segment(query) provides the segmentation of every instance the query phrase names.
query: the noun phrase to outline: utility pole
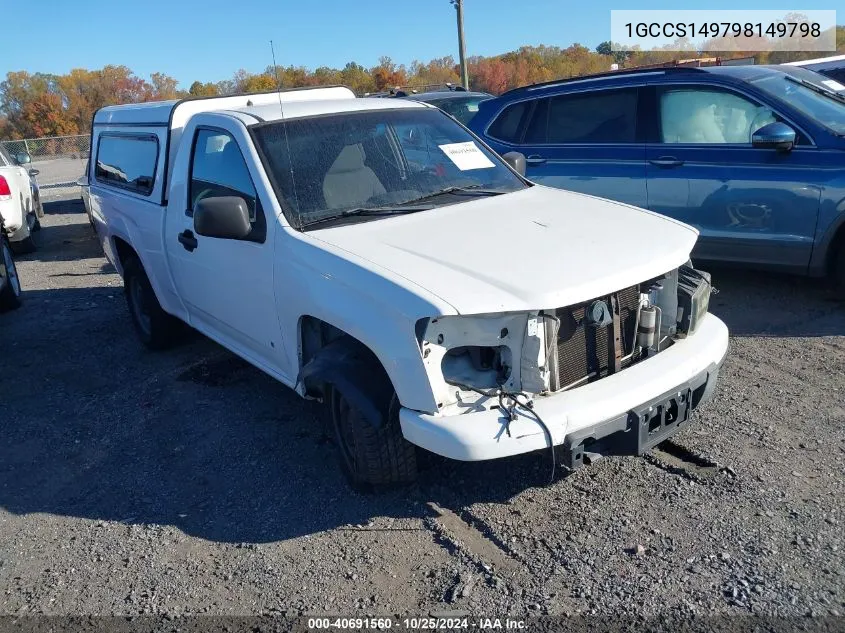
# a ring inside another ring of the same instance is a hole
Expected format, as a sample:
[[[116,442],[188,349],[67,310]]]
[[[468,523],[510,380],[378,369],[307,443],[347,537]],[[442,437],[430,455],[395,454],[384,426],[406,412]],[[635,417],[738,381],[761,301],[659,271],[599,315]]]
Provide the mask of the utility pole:
[[[455,7],[457,15],[457,22],[459,49],[461,80],[463,87],[468,91],[469,85],[464,38],[463,17],[463,0],[449,0]]]

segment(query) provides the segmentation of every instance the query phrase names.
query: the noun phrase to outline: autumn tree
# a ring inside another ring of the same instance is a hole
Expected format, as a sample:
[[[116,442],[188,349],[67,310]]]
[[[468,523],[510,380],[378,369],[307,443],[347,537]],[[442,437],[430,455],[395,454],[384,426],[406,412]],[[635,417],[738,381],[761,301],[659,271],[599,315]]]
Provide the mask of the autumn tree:
[[[474,90],[497,94],[504,92],[510,88],[510,70],[507,64],[499,58],[493,58],[473,57],[468,60],[468,71],[470,78],[470,87]]]
[[[334,69],[327,67],[319,67],[314,72],[311,78],[312,85],[334,85],[343,84],[342,70]]]
[[[407,76],[407,72],[404,66],[397,66],[390,57],[383,56],[379,60],[379,65],[371,69],[370,74],[372,75],[376,90],[382,90],[406,85],[408,80]]]
[[[457,65],[452,55],[440,58],[436,58],[425,64],[418,61],[413,62],[410,69],[411,76],[409,82],[410,86],[441,85],[447,83],[459,84],[461,80]]]
[[[165,74],[156,72],[151,74],[150,81],[152,88],[150,96],[152,100],[169,100],[179,98],[184,95],[178,89],[178,81],[175,79]]]
[[[8,72],[5,82],[0,83],[0,108],[5,116],[7,129],[12,130],[11,134],[20,138],[34,137],[38,135],[32,124],[35,120],[35,110],[32,104],[40,101],[44,105],[49,100],[48,96],[57,92],[57,76],[40,73],[31,74],[25,71]]]
[[[263,74],[252,75],[248,76],[240,85],[238,91],[240,93],[247,93],[265,92],[275,90],[277,86],[277,82],[272,75],[261,73]]]
[[[48,91],[35,99],[26,103],[20,114],[19,126],[27,137],[61,136],[78,134],[80,130],[74,122],[68,118],[60,95]]]
[[[341,83],[350,88],[358,94],[362,94],[375,91],[375,82],[373,78],[364,67],[354,62],[348,62],[341,72]]]
[[[220,94],[218,84],[212,83],[211,82],[205,83],[194,81],[189,88],[189,96],[203,97],[216,96]]]

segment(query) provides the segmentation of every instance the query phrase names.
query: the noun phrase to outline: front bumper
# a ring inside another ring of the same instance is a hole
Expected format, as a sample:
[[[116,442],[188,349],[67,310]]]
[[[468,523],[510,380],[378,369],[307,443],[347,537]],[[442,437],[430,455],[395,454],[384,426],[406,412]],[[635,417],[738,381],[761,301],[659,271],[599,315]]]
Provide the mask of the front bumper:
[[[592,441],[629,432],[631,450],[624,452],[641,452],[671,435],[688,422],[686,417],[671,424],[642,421],[650,407],[664,407],[675,395],[688,394],[689,400],[684,409],[687,414],[712,396],[720,367],[728,348],[728,330],[724,323],[712,314],[707,314],[693,335],[678,341],[662,352],[622,371],[576,389],[534,399],[533,409],[548,427],[555,445],[565,444],[565,460],[576,466],[583,457],[583,448]],[[529,415],[516,408],[517,418],[508,425],[502,412],[496,408],[449,416],[434,415],[403,408],[400,412],[400,423],[404,437],[412,443],[448,458],[464,461],[481,461],[525,453],[549,447],[543,428]],[[645,437],[639,428],[644,425],[646,429]]]

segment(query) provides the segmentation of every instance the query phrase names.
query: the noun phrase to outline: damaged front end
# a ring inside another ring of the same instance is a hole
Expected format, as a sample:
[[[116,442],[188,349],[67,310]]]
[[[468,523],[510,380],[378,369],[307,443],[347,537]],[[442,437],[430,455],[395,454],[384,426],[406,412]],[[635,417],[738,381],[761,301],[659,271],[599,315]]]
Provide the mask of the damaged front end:
[[[666,349],[677,339],[692,335],[707,311],[711,289],[710,276],[687,265],[650,280],[571,306],[527,312],[463,316],[449,316],[421,320],[416,327],[424,364],[435,396],[439,413],[446,415],[496,408],[503,394],[522,394],[534,398],[574,389],[621,371]]]

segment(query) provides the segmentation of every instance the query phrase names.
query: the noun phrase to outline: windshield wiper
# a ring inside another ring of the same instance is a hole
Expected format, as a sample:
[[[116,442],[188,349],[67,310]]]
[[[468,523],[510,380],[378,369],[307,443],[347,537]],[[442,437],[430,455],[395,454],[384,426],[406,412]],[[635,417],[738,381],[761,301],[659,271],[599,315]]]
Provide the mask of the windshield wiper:
[[[817,93],[830,98],[841,103],[845,103],[845,96],[831,89],[828,89],[805,79],[797,78],[789,75],[785,75],[785,78],[789,81],[803,86]]]
[[[384,216],[408,214],[432,209],[433,205],[401,206],[394,205],[390,206],[366,207],[359,207],[347,209],[336,215],[329,216],[300,224],[300,230],[317,225],[334,221],[340,221],[347,218],[362,216]]]
[[[402,204],[411,204],[443,195],[453,194],[462,195],[501,195],[508,192],[499,190],[483,188],[483,185],[470,185],[466,186],[451,186],[417,198],[410,200]]]

